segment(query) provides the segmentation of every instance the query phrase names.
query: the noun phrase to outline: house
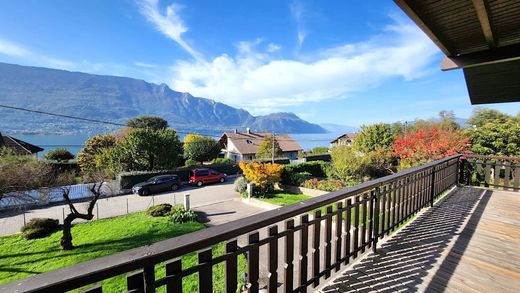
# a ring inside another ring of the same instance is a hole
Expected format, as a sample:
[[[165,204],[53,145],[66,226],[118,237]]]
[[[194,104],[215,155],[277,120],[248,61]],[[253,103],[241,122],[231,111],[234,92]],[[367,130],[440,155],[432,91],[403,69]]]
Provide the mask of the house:
[[[39,147],[23,141],[10,136],[0,134],[0,147],[5,147],[11,149],[15,154],[20,155],[33,155],[37,156],[37,153],[43,151],[44,149]]]
[[[330,142],[331,146],[331,148],[336,146],[345,145],[350,146],[357,135],[357,133],[347,133],[338,137]]]
[[[226,158],[228,158],[234,161],[248,161],[256,159],[256,153],[259,146],[264,140],[273,134],[266,132],[256,133],[247,128],[246,132],[239,132],[237,129],[233,132],[225,132],[221,137],[219,141],[222,146]],[[299,151],[303,151],[302,147],[289,135],[285,134],[275,134],[275,138],[282,150],[282,156],[293,160],[297,159]]]

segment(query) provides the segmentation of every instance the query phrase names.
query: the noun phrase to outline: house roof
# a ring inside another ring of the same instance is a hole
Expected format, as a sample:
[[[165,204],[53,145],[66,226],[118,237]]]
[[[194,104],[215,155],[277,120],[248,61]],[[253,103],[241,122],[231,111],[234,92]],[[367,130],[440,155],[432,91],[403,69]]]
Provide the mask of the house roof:
[[[428,36],[446,55],[441,64],[441,70],[463,69],[470,97],[472,104],[520,101],[520,0],[394,0],[401,8]]]
[[[355,139],[355,138],[357,135],[357,133],[346,133],[336,138],[329,143],[334,143],[341,139],[348,138],[351,140]]]
[[[241,154],[256,154],[257,148],[266,138],[271,136],[273,134],[265,132],[259,133],[252,132],[248,133],[236,132],[225,132],[220,139],[222,146],[227,144],[227,137],[231,140],[233,144]],[[283,152],[287,152],[298,151],[303,150],[301,146],[288,134],[275,134],[275,138]]]
[[[6,147],[12,150],[16,154],[21,155],[25,155],[37,153],[43,151],[44,149],[39,147],[23,141],[10,136],[2,135],[0,132],[0,147]]]

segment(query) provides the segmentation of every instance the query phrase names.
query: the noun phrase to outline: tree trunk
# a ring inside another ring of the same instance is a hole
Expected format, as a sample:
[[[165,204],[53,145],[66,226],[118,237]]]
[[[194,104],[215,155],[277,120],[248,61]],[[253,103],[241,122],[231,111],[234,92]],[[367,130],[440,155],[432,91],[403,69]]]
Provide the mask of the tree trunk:
[[[63,234],[60,243],[64,251],[65,250],[72,250],[74,247],[72,243],[72,236],[71,231],[72,221],[76,218],[72,215],[74,214],[69,214],[65,219],[63,225]]]

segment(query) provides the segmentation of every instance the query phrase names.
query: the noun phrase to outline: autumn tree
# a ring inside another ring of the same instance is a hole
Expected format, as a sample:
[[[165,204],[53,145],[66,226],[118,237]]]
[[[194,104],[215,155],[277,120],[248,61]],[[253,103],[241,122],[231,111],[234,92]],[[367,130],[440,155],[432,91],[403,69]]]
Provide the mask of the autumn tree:
[[[130,119],[127,123],[127,126],[131,128],[149,128],[155,130],[163,130],[167,128],[168,128],[168,122],[164,119],[162,117],[156,116],[148,116],[144,115],[134,118]]]
[[[99,134],[101,135],[96,135],[90,138],[86,141],[84,146],[77,156],[77,161],[80,168],[84,173],[93,172],[97,169],[95,161],[96,156],[100,154],[103,150],[109,148],[113,148],[116,144],[116,140],[115,136],[108,134]]]
[[[282,150],[277,140],[271,135],[267,137],[260,143],[256,153],[256,158],[259,159],[267,159],[280,157],[282,154]]]
[[[196,161],[202,163],[206,161],[212,160],[218,156],[221,150],[220,144],[216,140],[209,137],[203,136],[198,136],[191,138],[187,143],[185,140],[184,147],[184,159]]]
[[[283,165],[277,164],[250,162],[248,163],[243,161],[239,163],[239,166],[242,170],[245,177],[248,181],[253,183],[259,194],[264,194],[268,193],[273,189],[274,183],[279,182],[281,178],[281,174],[283,169]]]
[[[463,136],[461,131],[454,129],[447,129],[438,125],[432,125],[407,132],[396,139],[393,145],[394,150],[393,155],[399,158],[402,167],[410,167],[420,165],[435,160],[460,153],[466,153],[470,144],[469,138]]]

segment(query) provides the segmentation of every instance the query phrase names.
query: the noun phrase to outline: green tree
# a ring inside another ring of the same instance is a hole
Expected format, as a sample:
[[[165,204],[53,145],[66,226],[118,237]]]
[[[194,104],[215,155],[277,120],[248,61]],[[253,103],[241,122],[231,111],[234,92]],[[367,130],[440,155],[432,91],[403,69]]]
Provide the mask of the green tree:
[[[161,130],[154,130],[150,128],[138,128],[132,130],[124,137],[122,141],[118,143],[114,151],[104,153],[115,167],[120,164],[120,169],[127,171],[162,170],[177,167],[181,161],[182,157],[182,146],[176,131],[170,128]]]
[[[390,125],[383,123],[377,123],[379,124],[368,125],[370,126],[365,125],[361,126],[361,131],[355,139],[353,143],[354,148],[359,151],[363,153],[368,153],[374,151],[378,148],[389,148],[392,144],[395,138],[396,134],[393,133]]]
[[[481,127],[488,123],[492,123],[496,124],[505,123],[510,121],[514,118],[497,110],[479,107],[475,109],[470,117],[466,122],[469,127]]]
[[[456,130],[460,129],[460,125],[455,121],[455,115],[453,111],[448,111],[444,110],[439,112],[439,123],[440,127],[447,130],[449,129]]]
[[[282,154],[282,150],[277,140],[273,138],[272,134],[271,136],[266,137],[259,146],[256,153],[256,158],[259,159],[267,159],[272,158],[274,153],[274,158],[280,157]]]
[[[469,137],[471,141],[471,146],[470,150],[477,154],[486,155],[507,156],[520,157],[520,121],[516,120],[510,119],[503,122],[498,122],[502,120],[492,120],[496,122],[489,122],[475,128],[470,128],[465,131],[465,135]]]
[[[310,152],[313,154],[321,154],[328,153],[329,149],[328,147],[320,146],[312,148]]]
[[[44,155],[44,158],[48,160],[60,161],[66,161],[71,160],[75,157],[71,152],[64,148],[57,148],[59,149],[52,150],[48,152]]]
[[[115,136],[108,134],[104,135],[97,135],[90,138],[86,141],[84,146],[82,150],[78,153],[77,157],[77,161],[79,166],[84,173],[95,171],[97,167],[95,160],[96,156],[100,154],[104,149],[116,147],[116,140]]]
[[[209,137],[201,136],[194,137],[184,144],[184,158],[202,163],[213,159],[217,157],[221,150],[220,144],[215,140]]]
[[[127,126],[133,128],[150,128],[154,130],[162,130],[168,128],[168,122],[164,119],[158,116],[141,116],[134,118],[130,119],[127,123]]]
[[[341,145],[336,147],[332,148],[331,152],[332,164],[332,175],[336,178],[349,181],[350,180],[362,180],[366,175],[368,166],[370,162],[368,158],[356,151],[353,147]]]

